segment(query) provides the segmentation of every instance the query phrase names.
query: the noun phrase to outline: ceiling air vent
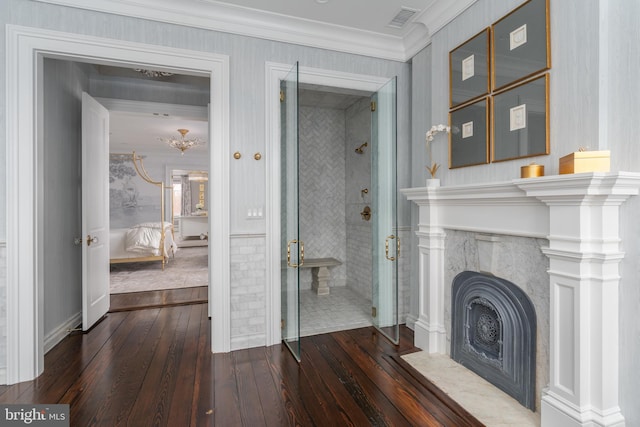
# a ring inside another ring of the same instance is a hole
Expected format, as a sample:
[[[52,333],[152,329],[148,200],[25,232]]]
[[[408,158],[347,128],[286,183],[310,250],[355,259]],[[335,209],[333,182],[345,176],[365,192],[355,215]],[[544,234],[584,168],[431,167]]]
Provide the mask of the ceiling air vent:
[[[417,13],[420,11],[409,8],[403,6],[391,21],[389,22],[388,27],[397,28],[399,29],[404,27],[409,20]]]

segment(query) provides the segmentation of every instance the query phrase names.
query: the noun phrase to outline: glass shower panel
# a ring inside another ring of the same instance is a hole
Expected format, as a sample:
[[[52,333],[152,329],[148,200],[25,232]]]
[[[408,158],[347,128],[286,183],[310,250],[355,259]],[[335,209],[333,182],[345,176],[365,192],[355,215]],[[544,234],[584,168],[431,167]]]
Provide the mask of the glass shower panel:
[[[298,165],[298,64],[297,62],[286,77],[281,82],[280,91],[281,111],[281,281],[281,325],[282,339],[297,360],[300,361],[300,337],[299,274],[298,266],[302,264],[304,257],[304,248],[299,239]]]
[[[373,325],[393,342],[397,344],[399,340],[398,311],[398,258],[400,254],[400,242],[397,233],[396,202],[396,129],[397,125],[396,86],[396,78],[393,78],[372,96],[372,120],[371,124],[372,156],[372,197],[373,213],[372,218],[373,262],[372,305]]]

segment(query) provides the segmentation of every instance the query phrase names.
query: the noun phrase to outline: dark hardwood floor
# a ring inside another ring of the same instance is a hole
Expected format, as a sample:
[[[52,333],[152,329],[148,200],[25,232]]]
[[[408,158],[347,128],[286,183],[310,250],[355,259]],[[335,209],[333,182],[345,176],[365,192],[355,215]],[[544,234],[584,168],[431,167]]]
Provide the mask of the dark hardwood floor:
[[[196,287],[175,289],[171,289],[160,291],[147,291],[115,294],[111,294],[110,299],[110,312],[135,310],[145,308],[154,308],[168,306],[208,303],[208,289],[205,285],[201,287]]]
[[[404,353],[414,351],[412,331],[403,326],[400,346],[393,346],[371,327],[302,338],[302,360],[299,366],[283,346],[262,347],[213,355],[210,350],[210,324],[205,303],[113,312],[86,334],[78,333],[66,338],[45,356],[45,372],[35,380],[0,388],[0,403],[70,403],[72,426],[245,426],[478,426],[482,425],[408,366],[399,356]]]

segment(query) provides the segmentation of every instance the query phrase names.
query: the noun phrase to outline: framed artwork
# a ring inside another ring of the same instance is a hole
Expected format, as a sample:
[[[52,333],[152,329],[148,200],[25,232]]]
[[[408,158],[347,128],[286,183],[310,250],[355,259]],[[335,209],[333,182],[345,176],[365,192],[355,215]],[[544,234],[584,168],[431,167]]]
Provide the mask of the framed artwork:
[[[203,192],[204,190],[205,192],[205,185],[203,184],[199,184],[199,191]]]
[[[488,147],[489,135],[489,97],[487,96],[480,100],[457,109],[450,112],[449,117],[450,132],[449,145],[449,168],[455,168],[480,164],[485,164],[489,162],[489,151]]]
[[[549,75],[546,73],[542,76],[524,82],[508,90],[502,92],[494,96],[492,106],[492,140],[491,161],[496,162],[540,155],[549,154]]]
[[[472,101],[489,93],[490,88],[489,43],[489,28],[486,29],[454,49],[449,53],[450,85],[450,109]]]
[[[549,0],[530,0],[525,3],[492,25],[491,40],[492,71],[491,76],[492,87],[493,91],[499,91],[551,67],[550,37]]]

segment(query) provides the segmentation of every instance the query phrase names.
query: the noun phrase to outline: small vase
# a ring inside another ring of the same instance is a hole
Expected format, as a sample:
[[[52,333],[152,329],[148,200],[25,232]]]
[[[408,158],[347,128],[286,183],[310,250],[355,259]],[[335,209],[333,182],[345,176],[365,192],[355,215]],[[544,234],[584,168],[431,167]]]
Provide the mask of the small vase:
[[[427,178],[426,181],[426,187],[439,187],[440,185],[440,179],[434,178]]]

